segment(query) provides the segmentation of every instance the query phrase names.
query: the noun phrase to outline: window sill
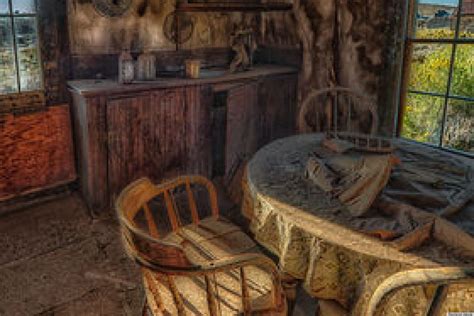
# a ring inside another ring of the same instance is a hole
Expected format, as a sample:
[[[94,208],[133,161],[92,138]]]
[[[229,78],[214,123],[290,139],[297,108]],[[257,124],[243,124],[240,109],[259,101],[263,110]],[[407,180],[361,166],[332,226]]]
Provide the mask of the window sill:
[[[467,152],[454,149],[440,146],[428,143],[418,141],[407,138],[400,136],[399,138],[403,140],[411,143],[418,144],[426,146],[430,148],[439,150],[455,155],[466,157],[472,159],[474,159],[474,153]]]
[[[0,114],[5,114],[9,113],[18,114],[27,113],[42,110],[44,109],[46,104],[46,100],[44,91],[33,91],[31,92],[26,92],[10,94],[6,94],[0,95]]]

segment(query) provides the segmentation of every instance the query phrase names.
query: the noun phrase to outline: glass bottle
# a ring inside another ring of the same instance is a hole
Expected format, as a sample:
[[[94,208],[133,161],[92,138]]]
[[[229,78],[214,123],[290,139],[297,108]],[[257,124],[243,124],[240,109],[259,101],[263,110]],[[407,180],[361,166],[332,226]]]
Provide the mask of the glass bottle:
[[[139,80],[152,80],[156,79],[156,58],[154,54],[147,50],[138,57],[138,72],[137,76]]]
[[[119,57],[119,74],[118,79],[119,83],[123,84],[127,84],[131,83],[134,79],[134,71],[135,73],[134,64],[134,60],[129,51],[130,50],[123,50]]]

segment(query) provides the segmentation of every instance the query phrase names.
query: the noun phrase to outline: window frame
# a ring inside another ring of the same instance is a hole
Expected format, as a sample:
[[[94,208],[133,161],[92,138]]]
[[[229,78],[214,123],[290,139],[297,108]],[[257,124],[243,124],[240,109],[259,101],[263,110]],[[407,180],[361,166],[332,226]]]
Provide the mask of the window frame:
[[[403,55],[401,65],[401,73],[399,77],[398,88],[399,93],[398,104],[395,119],[395,125],[394,136],[403,138],[403,139],[433,147],[472,158],[474,158],[474,153],[458,150],[444,146],[444,135],[447,116],[447,111],[450,100],[458,100],[474,102],[474,97],[451,94],[451,87],[456,58],[456,53],[458,45],[474,45],[474,38],[459,38],[463,6],[465,0],[459,0],[457,10],[454,34],[453,38],[440,39],[416,38],[416,14],[418,11],[418,0],[406,0],[402,34],[403,34],[402,45],[402,49]],[[412,55],[414,46],[421,43],[430,44],[446,44],[452,46],[448,75],[448,79],[445,93],[422,91],[409,89],[409,85]],[[433,144],[422,142],[407,138],[401,136],[403,125],[403,120],[405,113],[405,108],[409,94],[424,95],[435,97],[439,97],[444,99],[442,113],[441,130],[439,140],[437,144]]]
[[[44,77],[44,73],[41,50],[41,42],[38,7],[38,0],[33,0],[34,4],[35,12],[33,13],[28,13],[14,14],[13,7],[13,0],[7,0],[9,9],[9,13],[0,13],[0,18],[8,18],[10,22],[12,32],[13,46],[15,66],[17,86],[17,91],[8,93],[0,92],[0,97],[5,97],[18,96],[18,98],[22,98],[23,95],[28,96],[36,95],[44,100],[44,92],[45,88]],[[15,18],[20,18],[22,17],[27,17],[34,18],[36,27],[36,35],[38,40],[37,45],[38,50],[37,55],[39,66],[40,88],[33,90],[21,90],[21,80],[19,64],[18,53],[18,49],[17,36],[15,28]]]

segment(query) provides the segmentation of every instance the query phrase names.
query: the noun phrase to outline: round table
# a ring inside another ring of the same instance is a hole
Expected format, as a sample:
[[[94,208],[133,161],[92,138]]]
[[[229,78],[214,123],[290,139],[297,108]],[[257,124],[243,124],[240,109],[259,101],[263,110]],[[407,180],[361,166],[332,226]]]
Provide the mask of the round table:
[[[304,289],[315,298],[335,300],[348,309],[353,309],[355,304],[368,289],[377,286],[372,280],[415,267],[431,267],[465,265],[467,258],[457,259],[446,252],[443,245],[434,245],[404,252],[398,250],[391,244],[362,233],[357,227],[363,227],[368,218],[352,218],[341,209],[341,205],[330,198],[315,185],[305,178],[304,172],[309,155],[317,147],[321,148],[322,134],[304,134],[277,140],[258,151],[248,164],[243,183],[244,198],[242,212],[250,221],[250,228],[259,243],[279,257],[279,263],[282,271],[304,282]],[[431,213],[408,207],[408,211],[415,211],[410,216],[422,224],[433,220],[435,234],[457,236],[446,241],[454,247],[467,247],[466,251],[474,258],[474,239],[455,225]],[[420,145],[400,140],[395,142],[395,146],[404,152],[395,152],[402,160],[401,165],[408,169],[417,165],[420,154],[442,162],[446,161],[445,153]],[[421,287],[416,290],[419,295],[411,295],[412,302],[405,301],[405,310],[419,308],[421,292],[426,303],[431,299]],[[471,162],[462,158],[451,158],[453,174],[457,174]],[[453,180],[463,186],[462,176]],[[381,218],[379,220],[391,221],[395,219]],[[474,267],[474,259],[467,262]]]

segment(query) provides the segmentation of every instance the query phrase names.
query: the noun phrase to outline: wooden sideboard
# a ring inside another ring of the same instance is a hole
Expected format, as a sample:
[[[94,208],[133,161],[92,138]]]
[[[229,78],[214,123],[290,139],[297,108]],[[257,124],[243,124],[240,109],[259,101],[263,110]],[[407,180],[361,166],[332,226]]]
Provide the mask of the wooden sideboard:
[[[267,66],[243,74],[228,75],[219,78],[198,80],[174,79],[153,83],[122,86],[110,81],[93,82],[89,80],[73,81],[69,83],[73,98],[73,117],[81,191],[89,207],[97,211],[109,208],[120,191],[130,182],[145,175],[158,183],[167,178],[182,174],[199,174],[209,177],[223,177],[228,185],[238,182],[245,162],[262,146],[275,139],[293,134],[296,128],[297,71],[287,67]]]

